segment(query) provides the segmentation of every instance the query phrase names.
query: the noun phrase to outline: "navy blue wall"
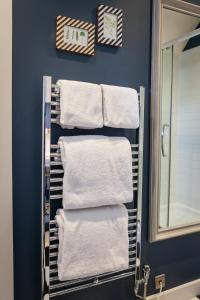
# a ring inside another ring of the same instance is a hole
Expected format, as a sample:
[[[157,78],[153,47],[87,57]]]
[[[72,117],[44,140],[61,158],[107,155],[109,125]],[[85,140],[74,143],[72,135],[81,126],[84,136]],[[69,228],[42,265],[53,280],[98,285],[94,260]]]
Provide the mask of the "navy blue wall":
[[[171,287],[196,278],[200,277],[200,234],[195,234],[188,236],[151,244],[147,241],[148,213],[148,185],[149,163],[149,110],[150,70],[151,7],[151,0],[107,0],[101,3],[123,8],[124,14],[124,32],[123,36],[124,42],[123,48],[118,50],[104,46],[96,46],[96,56],[88,57],[59,52],[55,51],[55,17],[60,14],[88,21],[95,22],[96,8],[101,2],[94,0],[55,0],[15,0],[13,11],[13,169],[14,215],[14,246],[15,274],[15,300],[39,300],[41,288],[40,281],[40,230],[41,184],[41,131],[42,109],[42,75],[52,75],[56,79],[61,78],[120,85],[138,87],[144,85],[147,92],[145,114],[145,140],[143,218],[143,231],[142,235],[143,245],[143,262],[151,265],[152,271],[152,276],[159,273],[167,273],[167,287]],[[62,299],[125,299],[132,299],[132,279],[124,279],[109,284],[62,297]],[[151,280],[150,292],[152,292],[153,284]],[[199,0],[195,3],[200,4]]]

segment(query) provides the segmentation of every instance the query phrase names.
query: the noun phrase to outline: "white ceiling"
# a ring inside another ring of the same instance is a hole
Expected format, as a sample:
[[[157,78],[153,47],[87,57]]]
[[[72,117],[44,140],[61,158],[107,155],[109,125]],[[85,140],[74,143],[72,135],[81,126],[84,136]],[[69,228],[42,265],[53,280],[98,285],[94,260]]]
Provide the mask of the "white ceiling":
[[[161,42],[164,43],[174,39],[183,35],[190,32],[196,28],[200,21],[200,18],[194,17],[193,16],[177,12],[167,9],[163,9],[162,21],[162,25]],[[175,48],[179,48],[179,51],[183,49],[186,45],[187,41],[185,42],[179,43],[178,47]]]

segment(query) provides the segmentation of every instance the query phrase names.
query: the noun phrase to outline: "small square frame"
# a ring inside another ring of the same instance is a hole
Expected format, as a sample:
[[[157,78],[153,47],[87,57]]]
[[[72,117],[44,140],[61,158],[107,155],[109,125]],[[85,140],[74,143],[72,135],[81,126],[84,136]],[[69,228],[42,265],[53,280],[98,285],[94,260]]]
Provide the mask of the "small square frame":
[[[122,47],[122,36],[123,22],[122,24],[123,18],[123,13],[122,9],[112,7],[104,5],[99,5],[97,9],[97,41],[98,43],[117,47]],[[115,38],[105,36],[105,14],[115,16],[117,21],[115,33]]]
[[[58,50],[62,50],[81,54],[88,55],[94,55],[95,39],[95,25],[91,23],[86,22],[75,19],[69,18],[71,17],[66,17],[59,15],[56,19],[56,47]],[[82,43],[76,40],[81,38],[81,32],[84,38],[85,38],[85,33],[87,33],[87,43],[83,42]],[[65,31],[67,27],[68,33],[74,32],[73,33],[75,36],[69,38],[65,36]]]

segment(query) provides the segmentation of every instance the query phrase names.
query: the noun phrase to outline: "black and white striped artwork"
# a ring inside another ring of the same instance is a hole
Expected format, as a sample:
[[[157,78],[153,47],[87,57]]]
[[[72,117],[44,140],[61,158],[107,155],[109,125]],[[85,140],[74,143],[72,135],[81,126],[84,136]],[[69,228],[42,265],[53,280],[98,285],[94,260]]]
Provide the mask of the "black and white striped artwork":
[[[97,30],[97,42],[101,44],[104,44],[117,47],[122,47],[122,29],[123,23],[122,25],[123,17],[123,12],[121,9],[108,6],[104,5],[99,5],[97,11],[97,23],[98,21]]]
[[[60,50],[63,50],[82,54],[89,55],[94,55],[95,39],[95,25],[93,24],[82,21],[68,17],[66,17],[59,15],[58,17],[57,15],[56,30],[56,48]]]

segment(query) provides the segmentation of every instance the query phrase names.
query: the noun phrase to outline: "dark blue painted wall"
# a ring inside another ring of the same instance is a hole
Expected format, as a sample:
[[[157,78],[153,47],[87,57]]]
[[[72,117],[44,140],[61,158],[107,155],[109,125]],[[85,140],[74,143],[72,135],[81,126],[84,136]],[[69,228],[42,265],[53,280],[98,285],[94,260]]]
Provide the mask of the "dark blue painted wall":
[[[143,84],[147,91],[145,115],[145,139],[143,217],[143,262],[152,265],[152,276],[159,273],[167,273],[167,287],[171,287],[196,278],[200,277],[200,234],[195,234],[149,245],[147,238],[148,216],[148,185],[149,163],[149,116],[150,62],[151,12],[151,0],[107,0],[102,3],[122,8],[124,12],[124,47],[118,50],[104,46],[96,46],[96,56],[88,57],[59,52],[55,51],[55,17],[60,14],[88,21],[95,22],[95,9],[100,2],[96,0],[42,0],[13,0],[13,9],[13,161],[14,225],[15,294],[15,300],[40,300],[40,294],[40,218],[41,196],[41,131],[42,109],[42,75],[52,75],[56,79],[61,78],[120,85],[138,87]],[[132,283],[130,279],[124,279],[109,284],[62,297],[62,299],[77,299],[81,300],[90,299],[132,299]],[[151,281],[150,292],[153,286]],[[200,5],[200,0],[195,2]]]

